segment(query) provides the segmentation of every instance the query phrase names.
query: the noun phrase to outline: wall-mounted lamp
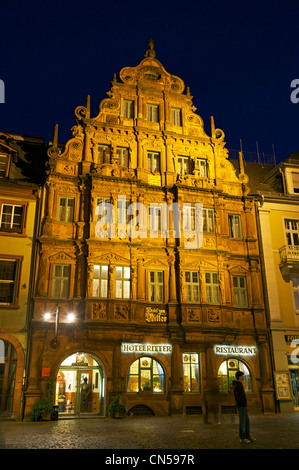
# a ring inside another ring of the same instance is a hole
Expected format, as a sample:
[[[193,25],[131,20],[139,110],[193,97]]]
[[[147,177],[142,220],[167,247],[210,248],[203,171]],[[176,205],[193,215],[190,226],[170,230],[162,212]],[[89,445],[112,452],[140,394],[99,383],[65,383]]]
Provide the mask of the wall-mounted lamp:
[[[60,311],[60,307],[57,303],[55,312],[51,313],[49,312],[45,313],[44,317],[46,321],[50,321],[54,314],[55,318],[55,335],[54,340],[51,341],[50,344],[53,348],[57,347],[58,343],[58,330]],[[75,316],[72,312],[67,315],[67,322],[71,323],[75,321]]]

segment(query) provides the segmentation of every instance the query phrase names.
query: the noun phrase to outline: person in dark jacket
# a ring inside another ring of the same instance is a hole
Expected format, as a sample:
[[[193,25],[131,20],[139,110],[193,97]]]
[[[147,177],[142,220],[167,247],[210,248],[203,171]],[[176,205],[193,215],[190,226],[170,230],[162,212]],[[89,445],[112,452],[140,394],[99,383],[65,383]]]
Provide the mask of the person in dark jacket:
[[[254,441],[257,439],[250,437],[250,421],[248,416],[247,407],[247,400],[243,383],[244,383],[244,373],[238,370],[235,375],[236,375],[236,379],[233,383],[235,400],[238,411],[239,417],[239,432],[240,442],[249,443]]]

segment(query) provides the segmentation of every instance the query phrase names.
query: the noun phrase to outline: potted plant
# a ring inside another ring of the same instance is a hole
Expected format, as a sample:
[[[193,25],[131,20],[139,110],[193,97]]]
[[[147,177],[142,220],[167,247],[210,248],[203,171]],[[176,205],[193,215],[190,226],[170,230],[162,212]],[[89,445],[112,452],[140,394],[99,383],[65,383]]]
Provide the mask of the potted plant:
[[[56,419],[57,412],[53,406],[52,401],[53,394],[54,388],[54,380],[51,376],[47,382],[48,392],[49,397],[45,399],[43,398],[37,401],[34,405],[32,409],[31,416],[31,421],[42,421],[48,419]]]
[[[152,391],[152,389],[151,385],[149,381],[147,381],[143,384],[142,385],[142,391]]]
[[[119,395],[109,404],[108,409],[108,416],[114,419],[119,418],[123,418],[126,413],[127,409],[125,404],[120,403],[120,400],[121,396]]]

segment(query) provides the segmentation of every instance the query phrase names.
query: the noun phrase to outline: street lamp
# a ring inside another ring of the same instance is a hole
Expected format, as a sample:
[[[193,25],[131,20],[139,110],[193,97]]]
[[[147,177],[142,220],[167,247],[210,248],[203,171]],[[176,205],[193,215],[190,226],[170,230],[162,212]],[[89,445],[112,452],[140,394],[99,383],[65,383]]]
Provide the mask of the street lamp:
[[[46,312],[44,317],[46,321],[49,321],[52,317],[53,314],[55,315],[55,336],[53,341],[52,339],[50,343],[51,347],[56,348],[58,345],[58,330],[60,311],[60,307],[57,303],[56,308],[56,309],[54,313],[53,313]],[[69,313],[67,316],[67,321],[71,323],[72,321],[73,323],[75,319],[75,315],[73,313]]]

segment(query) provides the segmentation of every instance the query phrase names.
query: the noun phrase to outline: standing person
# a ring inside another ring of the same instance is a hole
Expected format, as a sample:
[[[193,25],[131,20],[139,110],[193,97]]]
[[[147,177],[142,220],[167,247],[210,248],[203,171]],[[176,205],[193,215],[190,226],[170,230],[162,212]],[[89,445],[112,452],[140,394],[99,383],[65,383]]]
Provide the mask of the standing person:
[[[235,375],[237,380],[233,381],[234,391],[234,395],[239,415],[239,432],[240,442],[249,443],[254,441],[257,439],[250,437],[250,421],[248,416],[247,407],[247,400],[244,387],[244,373],[238,370]]]

